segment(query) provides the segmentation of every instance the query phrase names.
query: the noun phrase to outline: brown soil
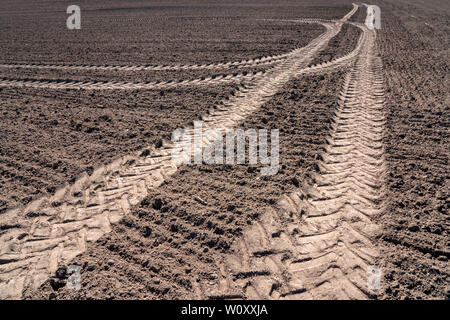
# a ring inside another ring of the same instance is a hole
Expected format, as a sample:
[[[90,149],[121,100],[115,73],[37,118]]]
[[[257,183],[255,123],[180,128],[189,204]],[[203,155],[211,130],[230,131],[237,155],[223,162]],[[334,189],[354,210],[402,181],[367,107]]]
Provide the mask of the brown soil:
[[[323,171],[323,153],[330,149],[330,136],[335,132],[338,113],[347,127],[358,127],[355,119],[338,110],[356,92],[361,95],[372,92],[366,83],[342,90],[347,80],[358,81],[352,70],[365,64],[356,59],[354,64],[336,72],[296,78],[290,81],[255,113],[240,124],[241,128],[280,129],[280,171],[274,176],[260,177],[258,166],[239,165],[235,166],[203,165],[183,166],[132,208],[128,215],[71,262],[82,267],[82,289],[77,291],[66,288],[66,265],[61,265],[55,275],[36,290],[27,287],[23,299],[188,299],[212,296],[205,293],[201,284],[221,282],[225,259],[236,252],[236,244],[257,226],[268,208],[278,208],[280,197],[294,191],[306,194],[304,199],[326,196],[307,194]],[[449,220],[448,147],[449,135],[448,20],[450,9],[447,2],[440,0],[377,0],[373,3],[381,7],[381,29],[376,31],[376,53],[370,58],[382,60],[382,68],[364,69],[358,74],[360,81],[375,81],[374,73],[379,71],[384,81],[383,120],[364,112],[356,119],[362,123],[372,116],[374,133],[383,122],[383,149],[377,148],[378,138],[362,140],[362,145],[341,154],[337,150],[349,141],[335,143],[334,157],[352,163],[353,152],[376,152],[373,160],[387,180],[369,181],[370,187],[379,188],[383,210],[368,219],[380,227],[376,237],[369,235],[352,240],[350,245],[369,242],[380,252],[376,262],[382,269],[381,291],[374,294],[358,287],[366,297],[381,299],[446,299],[450,298],[449,275]],[[27,4],[28,11],[20,11],[26,4],[14,1],[2,2],[0,25],[2,30],[1,63],[120,64],[125,65],[189,63],[217,63],[284,53],[309,42],[324,30],[321,26],[262,20],[300,18],[340,19],[351,10],[351,1],[333,1],[233,2],[225,4],[196,1],[189,6],[170,1],[164,5],[146,4],[137,1],[89,3],[83,8],[82,29],[79,34],[65,30],[65,6],[50,4]],[[10,207],[27,205],[33,197],[54,193],[58,185],[73,181],[83,170],[91,174],[94,168],[120,156],[161,144],[173,130],[200,118],[207,108],[236,94],[237,84],[152,91],[103,91],[0,88],[2,120],[0,124],[0,214]],[[1,68],[0,77],[55,79],[63,78],[126,81],[149,81],[174,75],[177,80],[214,75],[216,70],[128,72],[86,71],[29,70],[20,74]],[[321,63],[351,52],[362,31],[345,23],[340,31],[311,63]],[[247,287],[256,286],[258,278],[266,273],[234,274]],[[310,227],[306,221],[309,214],[302,211],[290,215],[300,229]],[[367,8],[361,7],[349,21],[364,23]],[[348,282],[338,283],[349,296],[356,291]],[[15,226],[0,221],[0,237]],[[317,241],[315,251],[328,246],[328,239]],[[329,273],[343,274],[338,261]],[[359,181],[352,177],[349,190],[357,189]],[[302,261],[285,252],[281,259]],[[253,256],[275,255],[279,252],[259,252]],[[290,288],[292,295],[304,293],[303,289]],[[246,297],[240,293],[215,297]],[[270,284],[270,292],[278,290],[278,285]],[[372,201],[373,192],[362,194]],[[329,293],[337,284],[329,281]],[[271,238],[280,239],[280,233],[272,233]],[[228,72],[254,71],[246,68]]]

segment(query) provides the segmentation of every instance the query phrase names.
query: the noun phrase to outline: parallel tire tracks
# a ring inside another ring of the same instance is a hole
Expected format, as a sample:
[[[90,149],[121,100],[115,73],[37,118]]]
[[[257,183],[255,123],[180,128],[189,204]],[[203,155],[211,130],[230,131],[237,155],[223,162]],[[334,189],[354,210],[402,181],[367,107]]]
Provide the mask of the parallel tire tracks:
[[[0,87],[16,87],[37,88],[60,89],[108,90],[137,90],[141,89],[154,90],[169,89],[177,87],[190,86],[207,86],[221,84],[250,81],[255,81],[261,78],[266,71],[258,71],[260,72],[249,73],[225,74],[190,80],[169,81],[157,82],[134,82],[112,81],[87,81],[65,80],[41,79],[16,79],[0,78]],[[347,66],[355,59],[360,49],[360,43],[362,43],[362,36],[356,49],[346,55],[327,62],[307,67],[302,67],[300,73],[305,74],[312,74],[332,72]]]
[[[315,184],[282,197],[274,207],[268,208],[234,245],[234,252],[216,263],[220,274],[218,280],[199,284],[196,288],[197,298],[298,299],[363,299],[376,297],[376,291],[369,289],[367,282],[369,277],[368,268],[376,263],[378,252],[372,241],[379,229],[370,218],[383,212],[385,163],[382,143],[384,123],[382,64],[375,51],[375,32],[359,25],[365,32],[363,48],[346,77],[326,148],[321,155],[320,171],[315,178]]]
[[[177,171],[177,165],[170,156],[175,145],[167,141],[160,149],[153,149],[149,152],[123,157],[108,165],[99,167],[90,175],[84,174],[72,185],[68,185],[58,190],[53,196],[36,199],[24,208],[17,208],[4,213],[0,225],[0,298],[20,298],[25,288],[37,288],[61,265],[68,263],[77,255],[85,251],[88,243],[96,240],[111,230],[111,224],[117,222],[130,211],[130,207],[139,203],[147,194],[149,189],[156,188],[169,176]],[[248,84],[242,84],[235,94],[201,117],[205,124],[204,131],[212,128],[224,131],[235,126],[266,102],[288,81],[305,69],[317,53],[325,47],[330,39],[339,33],[343,21],[323,24],[328,30],[293,55]],[[203,137],[203,144],[207,145],[213,142],[210,137]],[[193,133],[193,129],[188,127],[187,132]],[[314,66],[318,71],[321,66]]]

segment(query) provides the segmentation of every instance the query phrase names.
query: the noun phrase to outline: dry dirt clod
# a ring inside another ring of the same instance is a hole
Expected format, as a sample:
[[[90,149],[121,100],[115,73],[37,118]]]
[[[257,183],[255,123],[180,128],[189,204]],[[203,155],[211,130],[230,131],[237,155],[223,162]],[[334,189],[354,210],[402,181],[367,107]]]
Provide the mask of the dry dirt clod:
[[[198,196],[195,196],[194,199],[198,202],[204,205],[207,205],[207,202]]]

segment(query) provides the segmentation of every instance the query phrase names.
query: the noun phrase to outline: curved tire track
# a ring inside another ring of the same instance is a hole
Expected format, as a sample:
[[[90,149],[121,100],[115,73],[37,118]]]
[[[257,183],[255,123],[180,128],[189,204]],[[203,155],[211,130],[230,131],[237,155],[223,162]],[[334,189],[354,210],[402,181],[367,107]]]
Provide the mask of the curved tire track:
[[[315,178],[315,184],[282,197],[274,208],[268,208],[250,228],[244,231],[243,237],[234,244],[234,252],[217,263],[220,276],[216,282],[201,283],[196,290],[198,298],[297,299],[364,299],[376,297],[376,293],[367,287],[368,267],[376,262],[378,252],[372,241],[378,231],[377,225],[370,218],[383,212],[385,163],[382,140],[384,127],[383,95],[384,95],[381,60],[375,53],[375,32],[359,25],[365,32],[363,48],[346,77],[328,141],[319,164],[320,171]]]

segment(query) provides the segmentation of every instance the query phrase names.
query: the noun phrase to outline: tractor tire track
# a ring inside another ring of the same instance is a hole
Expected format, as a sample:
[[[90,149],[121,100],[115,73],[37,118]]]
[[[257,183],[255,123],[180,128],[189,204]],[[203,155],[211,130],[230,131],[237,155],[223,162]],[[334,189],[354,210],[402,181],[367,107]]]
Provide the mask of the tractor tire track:
[[[56,80],[50,79],[16,79],[0,78],[0,87],[18,87],[39,88],[62,89],[108,90],[127,90],[150,89],[168,89],[183,86],[203,86],[248,81],[254,81],[261,77],[266,71],[258,71],[260,72],[217,75],[191,80],[187,80],[155,82],[141,82],[99,81]],[[352,52],[346,55],[327,62],[302,68],[299,72],[303,74],[316,74],[320,73],[333,72],[345,67],[354,60],[360,50],[363,36],[359,38],[358,46]]]
[[[376,297],[378,292],[368,289],[368,268],[376,263],[379,254],[372,240],[378,234],[378,228],[371,218],[383,213],[385,164],[383,143],[384,117],[383,103],[384,95],[381,60],[375,53],[375,31],[366,29],[363,25],[359,25],[365,32],[363,48],[345,79],[337,110],[331,128],[330,137],[318,165],[319,172],[315,177],[315,184],[282,197],[274,207],[268,208],[234,245],[234,252],[217,263],[221,278],[214,282],[201,283],[196,287],[197,298],[225,299],[232,298],[261,299],[364,299]]]
[[[177,146],[167,141],[161,148],[139,154],[123,157],[108,165],[97,168],[91,175],[84,174],[72,185],[68,185],[58,190],[52,197],[36,199],[24,208],[16,208],[3,214],[0,229],[0,299],[20,298],[24,289],[39,287],[50,275],[54,274],[59,265],[67,264],[75,257],[86,250],[87,244],[95,241],[111,230],[111,224],[117,222],[130,211],[130,207],[139,203],[147,194],[149,189],[156,188],[169,176],[177,171],[177,163],[171,159],[172,150]],[[288,81],[298,74],[299,70],[307,67],[317,53],[325,48],[329,40],[340,31],[342,22],[324,23],[327,31],[298,51],[296,55],[284,61],[247,85],[243,84],[229,99],[220,104],[203,116],[204,130],[219,129],[223,132],[235,126],[266,102]],[[208,145],[212,142],[210,137],[202,137],[203,145]],[[187,132],[193,133],[193,129],[188,127]]]
[[[198,64],[176,65],[97,65],[77,65],[55,64],[31,64],[9,63],[0,64],[0,68],[16,68],[39,69],[70,70],[81,70],[90,71],[94,70],[113,71],[174,71],[197,70],[209,70],[232,69],[254,67],[272,65],[277,63],[281,60],[284,60],[294,53],[297,49],[295,49],[289,53],[258,58],[224,63]]]
[[[103,81],[83,81],[65,80],[37,79],[24,80],[0,78],[0,87],[20,87],[39,88],[62,89],[75,89],[98,90],[127,90],[150,89],[168,89],[183,86],[201,86],[239,82],[248,80],[250,81],[258,78],[265,72],[262,71],[254,73],[246,73],[215,75],[208,77],[191,80],[187,80],[155,82],[139,82]]]

